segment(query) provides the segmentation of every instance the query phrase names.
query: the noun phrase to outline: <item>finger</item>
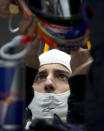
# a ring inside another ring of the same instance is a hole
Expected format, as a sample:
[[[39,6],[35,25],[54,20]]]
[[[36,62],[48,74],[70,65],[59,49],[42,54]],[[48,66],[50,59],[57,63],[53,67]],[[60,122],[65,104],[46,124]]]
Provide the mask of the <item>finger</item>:
[[[9,9],[9,5],[11,2],[11,0],[0,0],[0,12],[1,16],[6,17],[9,15],[10,15]]]
[[[37,51],[37,53],[40,49],[41,42],[40,37],[39,35],[37,36],[36,37],[32,42],[31,44],[33,45],[31,46],[32,48],[33,49]]]
[[[41,42],[43,41],[40,40],[40,36],[37,36],[35,40],[32,42],[32,46],[31,46],[34,53],[35,51],[34,56],[33,62],[36,64],[34,64],[34,68],[36,68],[36,70],[39,66],[39,60],[38,55],[39,57],[41,46]]]
[[[76,49],[71,50],[70,54],[71,52],[71,56],[72,55],[79,52],[79,48],[74,48]]]
[[[93,59],[91,59],[85,63],[77,68],[73,73],[72,76],[77,75],[86,75],[88,72],[91,65],[93,61]]]
[[[30,27],[30,26],[32,23],[33,18],[30,16],[25,16],[27,15],[23,16],[19,24],[19,34],[23,34],[22,35],[26,34],[28,30]]]
[[[88,51],[88,49],[83,48],[79,48],[79,51]]]
[[[5,9],[0,9],[0,16],[4,18],[11,16],[10,15],[9,11]]]
[[[35,31],[37,27],[36,26],[36,22],[35,24],[34,20],[28,29],[27,34],[32,35],[34,35]]]
[[[10,15],[9,14],[1,13],[0,12],[0,17],[5,18],[9,18]]]
[[[38,69],[39,63],[39,59],[38,58],[40,51],[40,47],[41,41],[40,43],[40,38],[38,35],[34,41],[33,39],[33,42],[31,44],[31,48],[27,55],[25,56],[23,60],[25,64],[26,65],[32,68],[34,68]]]
[[[0,4],[1,10],[4,9],[6,9],[8,7],[12,0],[0,0]]]

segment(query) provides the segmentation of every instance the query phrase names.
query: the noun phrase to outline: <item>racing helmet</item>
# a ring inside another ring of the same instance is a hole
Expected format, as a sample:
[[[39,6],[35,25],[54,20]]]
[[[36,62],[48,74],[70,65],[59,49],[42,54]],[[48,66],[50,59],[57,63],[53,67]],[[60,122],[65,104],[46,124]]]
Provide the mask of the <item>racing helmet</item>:
[[[34,17],[34,19],[38,26],[37,31],[36,29],[35,33],[40,35],[41,39],[48,44],[63,51],[68,52],[72,49],[85,46],[86,44],[86,40],[88,39],[88,35],[86,35],[89,29],[89,23],[90,15],[88,13],[89,9],[88,11],[86,0],[19,0],[25,12],[29,15],[33,15]]]

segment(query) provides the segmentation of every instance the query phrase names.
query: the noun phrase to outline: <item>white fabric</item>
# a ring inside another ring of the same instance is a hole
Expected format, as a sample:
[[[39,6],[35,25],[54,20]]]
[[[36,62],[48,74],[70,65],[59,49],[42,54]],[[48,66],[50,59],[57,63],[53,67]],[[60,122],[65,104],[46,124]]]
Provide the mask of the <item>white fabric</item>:
[[[25,127],[26,130],[29,130],[29,126],[33,123],[30,121],[28,121]]]
[[[51,63],[55,64],[59,64],[63,65],[69,69],[71,71],[70,63],[71,57],[70,55],[64,52],[57,49],[54,49],[50,50],[44,53],[39,56],[40,66],[47,64],[53,64]]]
[[[68,108],[67,100],[70,94],[70,91],[68,91],[64,93],[59,94],[49,93],[41,93],[34,91],[34,97],[30,105],[29,106],[30,111],[31,109],[32,115],[32,119],[37,118],[42,118],[50,120],[48,121],[52,120],[54,114],[56,114],[62,119],[60,120],[66,121],[66,117]]]

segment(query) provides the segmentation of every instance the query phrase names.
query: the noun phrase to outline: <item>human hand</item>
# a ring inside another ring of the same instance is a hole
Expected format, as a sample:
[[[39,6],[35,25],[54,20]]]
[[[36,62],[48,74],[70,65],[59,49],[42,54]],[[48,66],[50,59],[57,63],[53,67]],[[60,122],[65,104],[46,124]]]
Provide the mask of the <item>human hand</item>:
[[[71,59],[71,61],[72,75],[76,75],[81,74],[79,75],[83,74],[87,74],[88,71],[90,66],[93,61],[92,57],[90,56],[89,51],[88,49],[78,48],[80,49],[78,49],[71,51],[71,56],[72,54]]]
[[[19,34],[22,35],[32,35],[34,37],[32,42],[31,43],[31,48],[29,52],[23,59],[25,65],[32,68],[36,68],[37,69],[39,65],[39,61],[38,56],[40,52],[40,45],[41,43],[40,36],[35,36],[34,31],[35,33],[36,28],[37,28],[35,23],[33,19],[33,17],[25,15],[24,15],[21,20],[19,24]],[[25,45],[21,45],[21,49],[25,48]]]
[[[14,4],[14,2],[15,0],[0,0],[0,15],[2,18],[7,18],[10,17],[10,15],[13,15],[12,12],[10,12],[10,6],[12,4],[13,1],[13,5],[12,6],[14,5],[14,6],[16,6],[16,4]],[[19,10],[18,9],[16,9],[16,12],[15,12],[14,15],[15,13],[18,13]],[[18,10],[18,11],[17,10]]]
[[[93,61],[94,60],[90,59],[88,61],[81,65],[77,68],[76,69],[72,74],[72,76],[79,75],[86,75],[88,72]]]

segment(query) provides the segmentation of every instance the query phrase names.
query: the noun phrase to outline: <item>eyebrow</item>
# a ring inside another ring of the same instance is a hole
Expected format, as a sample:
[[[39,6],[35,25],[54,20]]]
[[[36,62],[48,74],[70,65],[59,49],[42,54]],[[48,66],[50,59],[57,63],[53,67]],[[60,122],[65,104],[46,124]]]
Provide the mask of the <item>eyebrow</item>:
[[[66,71],[61,69],[62,70],[58,69],[54,69],[52,70],[56,73],[61,73],[66,74],[69,78],[71,76],[71,72]],[[40,71],[36,74],[39,75],[47,73],[47,69]]]
[[[38,71],[35,77],[35,81],[36,80],[38,76],[47,74],[47,70],[42,70],[44,71]]]
[[[47,71],[45,70],[41,71],[40,72],[38,71],[35,77],[34,82],[36,82],[38,77],[41,75],[43,75],[47,74]]]
[[[42,70],[44,71],[40,71],[36,74],[39,74],[37,75],[47,73],[47,70]]]

